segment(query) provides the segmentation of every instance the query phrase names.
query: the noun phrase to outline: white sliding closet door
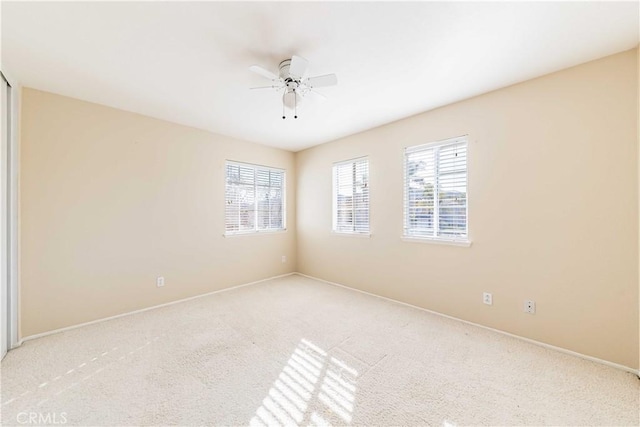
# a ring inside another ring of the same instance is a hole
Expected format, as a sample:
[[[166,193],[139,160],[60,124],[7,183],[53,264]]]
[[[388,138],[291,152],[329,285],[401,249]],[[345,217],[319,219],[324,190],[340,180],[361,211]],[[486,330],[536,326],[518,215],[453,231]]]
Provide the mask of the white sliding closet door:
[[[1,357],[3,358],[7,352],[10,334],[9,311],[10,313],[9,298],[9,248],[8,244],[9,220],[9,164],[10,116],[11,112],[10,103],[10,88],[4,77],[0,75],[1,97],[0,111],[1,119],[0,174],[0,285],[1,289],[0,304],[0,309]]]

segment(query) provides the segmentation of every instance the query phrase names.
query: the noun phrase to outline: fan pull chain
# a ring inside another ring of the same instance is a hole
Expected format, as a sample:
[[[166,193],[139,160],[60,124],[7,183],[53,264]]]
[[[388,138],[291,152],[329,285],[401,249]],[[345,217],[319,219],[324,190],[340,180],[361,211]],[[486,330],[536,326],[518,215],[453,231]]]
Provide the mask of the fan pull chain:
[[[297,119],[297,94],[294,90],[293,95],[294,93],[294,119]]]
[[[283,114],[282,119],[286,119],[285,112],[285,110],[284,99],[282,103],[283,109]]]

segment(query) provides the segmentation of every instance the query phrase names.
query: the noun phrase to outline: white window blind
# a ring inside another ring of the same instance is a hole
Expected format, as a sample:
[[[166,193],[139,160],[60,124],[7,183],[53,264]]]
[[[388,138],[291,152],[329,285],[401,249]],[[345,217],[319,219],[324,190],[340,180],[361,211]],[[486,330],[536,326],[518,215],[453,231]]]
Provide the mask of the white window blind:
[[[411,237],[455,241],[468,241],[467,194],[467,137],[459,137],[435,143],[412,147],[405,149],[405,180],[404,197],[405,201],[404,224],[404,236]]]
[[[333,231],[343,233],[369,233],[369,163],[367,158],[361,158],[333,164]]]
[[[285,174],[284,170],[255,165],[231,162],[226,162],[226,169],[225,234],[285,230]]]

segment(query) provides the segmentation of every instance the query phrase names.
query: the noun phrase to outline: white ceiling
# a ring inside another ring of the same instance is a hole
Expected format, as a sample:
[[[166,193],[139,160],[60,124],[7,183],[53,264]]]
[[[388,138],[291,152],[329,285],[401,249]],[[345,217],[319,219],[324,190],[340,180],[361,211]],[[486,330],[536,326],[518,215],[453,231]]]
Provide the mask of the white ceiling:
[[[639,40],[639,3],[589,2],[486,3],[398,2],[251,3],[205,2],[2,2],[2,64],[21,84],[247,140],[296,151],[508,85],[635,47]],[[247,90],[267,82],[247,69],[254,63],[275,71],[279,62],[293,54],[309,59],[311,75],[337,73],[339,85],[321,90],[328,98],[325,102],[307,98],[299,110],[299,119],[282,120],[281,100],[275,92]]]

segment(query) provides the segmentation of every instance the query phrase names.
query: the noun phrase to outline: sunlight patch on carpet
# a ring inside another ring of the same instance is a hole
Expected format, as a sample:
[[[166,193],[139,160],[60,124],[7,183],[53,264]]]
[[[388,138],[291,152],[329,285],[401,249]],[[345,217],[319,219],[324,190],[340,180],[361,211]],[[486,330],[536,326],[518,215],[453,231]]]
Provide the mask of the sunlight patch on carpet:
[[[322,413],[335,415],[341,425],[349,425],[352,419],[355,403],[356,381],[359,372],[342,361],[329,355],[324,350],[303,338],[292,353],[289,359],[250,422],[251,427],[310,424],[316,426],[332,426]]]

